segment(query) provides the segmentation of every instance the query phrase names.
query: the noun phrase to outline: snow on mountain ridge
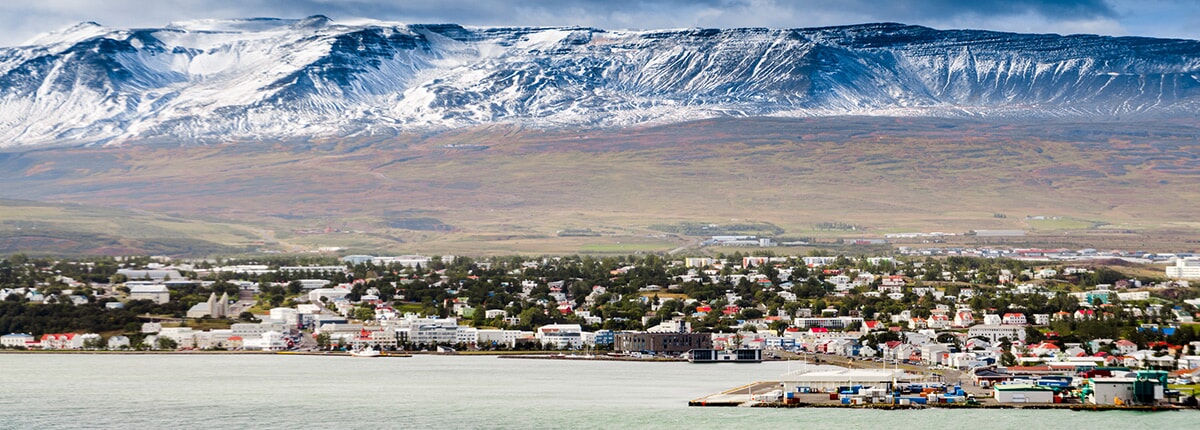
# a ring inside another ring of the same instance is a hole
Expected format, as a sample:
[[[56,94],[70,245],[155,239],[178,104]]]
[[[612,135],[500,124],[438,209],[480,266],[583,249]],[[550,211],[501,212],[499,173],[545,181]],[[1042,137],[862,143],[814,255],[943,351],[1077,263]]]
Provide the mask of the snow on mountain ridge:
[[[0,49],[0,146],[164,140],[191,142],[340,136],[501,122],[537,127],[598,127],[679,121],[718,116],[914,115],[1044,117],[1098,117],[1195,114],[1200,93],[1200,41],[1018,34],[963,30],[943,31],[894,23],[808,29],[706,29],[615,31],[585,28],[467,28],[450,24],[428,25],[365,21],[341,24],[319,16],[299,20],[264,19],[180,21],[159,29],[111,29],[87,23],[38,39],[45,44]]]

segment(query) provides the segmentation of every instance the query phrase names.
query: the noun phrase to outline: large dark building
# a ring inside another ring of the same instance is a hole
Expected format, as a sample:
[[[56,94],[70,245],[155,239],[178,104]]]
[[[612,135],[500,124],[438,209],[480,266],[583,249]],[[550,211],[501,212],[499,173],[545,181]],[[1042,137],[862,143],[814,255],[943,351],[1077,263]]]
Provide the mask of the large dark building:
[[[713,344],[710,333],[620,333],[615,336],[615,350],[625,352],[651,352],[657,354],[675,355],[695,349],[711,349]]]

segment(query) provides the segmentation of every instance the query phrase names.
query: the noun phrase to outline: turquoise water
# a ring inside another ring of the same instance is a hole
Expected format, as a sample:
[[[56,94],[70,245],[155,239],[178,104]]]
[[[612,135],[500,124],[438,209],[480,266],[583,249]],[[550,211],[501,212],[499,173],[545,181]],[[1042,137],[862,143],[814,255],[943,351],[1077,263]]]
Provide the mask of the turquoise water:
[[[803,427],[849,429],[961,428],[972,429],[1112,428],[1200,429],[1200,412],[1135,413],[1131,412],[1080,412],[1045,410],[936,410],[874,411],[833,409],[687,408],[688,400],[757,380],[772,380],[787,371],[787,363],[693,365],[686,363],[585,362],[557,360],[500,359],[495,357],[439,356],[370,359],[343,357],[244,355],[26,355],[0,354],[0,373],[4,378],[0,407],[0,428],[182,428],[568,428],[741,428],[766,429]]]

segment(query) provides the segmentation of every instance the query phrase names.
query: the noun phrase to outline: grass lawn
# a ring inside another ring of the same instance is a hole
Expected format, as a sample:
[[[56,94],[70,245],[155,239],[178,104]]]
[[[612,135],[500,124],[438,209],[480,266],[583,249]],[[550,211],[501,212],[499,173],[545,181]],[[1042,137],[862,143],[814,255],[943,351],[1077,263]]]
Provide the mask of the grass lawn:
[[[1191,396],[1197,394],[1200,389],[1200,384],[1191,384],[1185,385],[1173,384],[1169,384],[1167,388],[1179,391],[1186,396]]]

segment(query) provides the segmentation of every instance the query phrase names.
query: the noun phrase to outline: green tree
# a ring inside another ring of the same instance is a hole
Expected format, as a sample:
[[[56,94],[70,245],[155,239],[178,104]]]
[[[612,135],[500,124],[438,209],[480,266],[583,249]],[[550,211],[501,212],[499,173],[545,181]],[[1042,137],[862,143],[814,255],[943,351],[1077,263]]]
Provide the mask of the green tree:
[[[1012,366],[1016,364],[1016,358],[1011,352],[1006,350],[1000,357],[1000,364],[1004,366]]]
[[[101,337],[97,336],[99,337],[89,338],[83,342],[82,347],[89,350],[97,350],[106,348],[105,340]]]
[[[366,321],[373,320],[375,316],[375,309],[368,307],[356,307],[354,311],[354,316],[357,320]]]
[[[178,348],[178,344],[175,340],[165,336],[160,336],[156,338],[155,344],[156,348],[160,350],[175,350]]]
[[[316,336],[315,339],[318,349],[325,350],[329,349],[331,345],[331,339],[329,333],[321,333]]]

